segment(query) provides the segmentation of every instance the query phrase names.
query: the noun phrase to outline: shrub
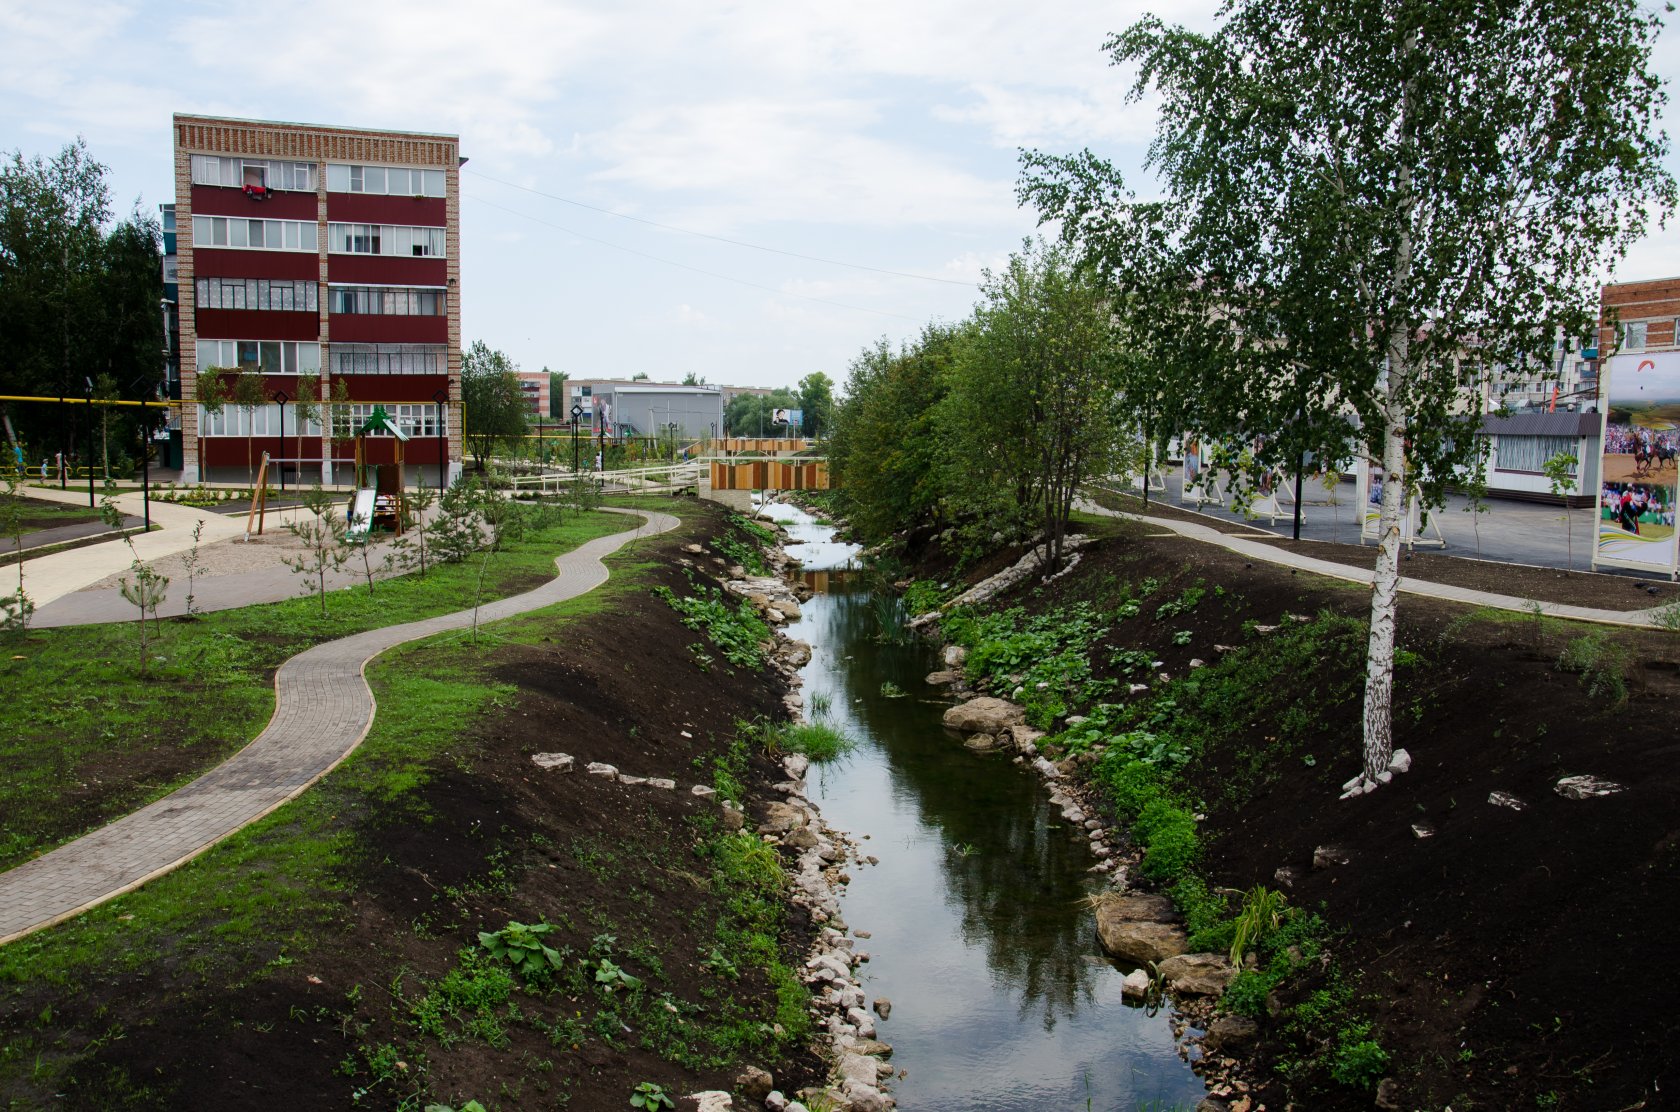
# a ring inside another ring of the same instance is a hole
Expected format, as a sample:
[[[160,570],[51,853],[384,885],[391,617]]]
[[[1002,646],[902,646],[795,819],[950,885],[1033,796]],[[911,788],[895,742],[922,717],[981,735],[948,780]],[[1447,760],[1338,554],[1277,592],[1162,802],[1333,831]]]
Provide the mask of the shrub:
[[[1145,804],[1134,827],[1134,834],[1146,848],[1140,871],[1147,877],[1160,881],[1170,881],[1178,878],[1194,863],[1199,853],[1199,840],[1194,816],[1185,808],[1165,798],[1156,798]]]
[[[1339,1046],[1331,1060],[1331,1075],[1338,1083],[1364,1089],[1372,1087],[1385,1072],[1389,1061],[1389,1056],[1376,1041],[1367,1038]]]
[[[856,741],[838,729],[823,723],[787,725],[776,731],[775,740],[781,748],[791,752],[800,753],[819,763],[834,760],[856,747]]]

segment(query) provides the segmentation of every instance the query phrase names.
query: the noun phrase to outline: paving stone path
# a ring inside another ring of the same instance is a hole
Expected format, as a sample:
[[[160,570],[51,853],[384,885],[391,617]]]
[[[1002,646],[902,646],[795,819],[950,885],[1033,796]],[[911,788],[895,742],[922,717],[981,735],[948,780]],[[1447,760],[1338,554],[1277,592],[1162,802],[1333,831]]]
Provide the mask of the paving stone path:
[[[468,610],[366,632],[316,646],[288,659],[276,673],[276,710],[267,728],[244,749],[194,782],[111,824],[0,875],[0,945],[72,917],[170,871],[303,792],[347,757],[369,732],[376,704],[362,674],[366,664],[384,650],[409,641],[470,626],[474,615]],[[485,604],[478,613],[482,624],[577,597],[603,584],[609,575],[601,559],[629,541],[675,529],[679,519],[663,513],[614,510],[645,518],[647,523],[629,531],[595,539],[556,559],[557,577],[531,592]]]
[[[1369,585],[1373,581],[1374,571],[1305,555],[1261,541],[1252,540],[1189,521],[1142,515],[1109,509],[1082,498],[1075,505],[1079,510],[1097,515],[1140,521],[1198,541],[1218,545],[1248,558],[1292,567],[1329,577]],[[1580,621],[1645,628],[1657,628],[1659,608],[1625,611],[1533,600],[1401,576],[1399,587],[1403,592],[1467,604],[1524,613],[1538,612],[1547,616]]]

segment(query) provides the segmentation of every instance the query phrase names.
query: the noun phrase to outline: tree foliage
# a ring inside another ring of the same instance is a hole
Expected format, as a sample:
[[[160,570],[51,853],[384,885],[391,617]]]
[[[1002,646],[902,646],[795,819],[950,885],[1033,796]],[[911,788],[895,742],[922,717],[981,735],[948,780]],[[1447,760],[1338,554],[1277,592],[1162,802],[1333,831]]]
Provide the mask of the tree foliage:
[[[1374,786],[1389,762],[1400,525],[1405,494],[1418,486],[1433,502],[1474,449],[1476,382],[1493,366],[1519,364],[1552,349],[1554,336],[1587,334],[1599,275],[1674,199],[1675,185],[1660,163],[1667,141],[1655,128],[1665,94],[1648,65],[1659,19],[1629,0],[1477,2],[1233,0],[1213,33],[1199,34],[1148,17],[1105,44],[1116,64],[1137,67],[1133,97],[1158,93],[1162,116],[1150,157],[1166,195],[1159,203],[1136,202],[1112,167],[1093,155],[1026,157],[1021,194],[1104,267],[1120,305],[1148,305],[1161,323],[1153,337],[1179,353],[1173,364],[1189,372],[1177,397],[1184,427],[1248,444],[1255,466],[1275,464],[1308,447],[1336,460],[1358,439],[1385,476],[1369,648],[1362,791]]]
[[[477,469],[481,470],[498,445],[525,435],[528,430],[527,410],[520,386],[516,367],[508,356],[478,340],[464,353],[462,368],[462,400],[464,415],[464,437]]]
[[[136,211],[113,227],[106,167],[94,160],[84,141],[76,140],[51,159],[26,158],[16,150],[0,164],[0,394],[82,397],[85,379],[108,376],[124,398],[149,397],[163,373],[161,231],[155,217]],[[0,423],[15,442],[29,440],[32,454],[62,449],[80,455],[77,439],[90,433],[95,423],[82,407],[31,406],[26,409],[0,403]],[[138,444],[140,414],[122,411],[103,423],[114,441],[125,446]]]

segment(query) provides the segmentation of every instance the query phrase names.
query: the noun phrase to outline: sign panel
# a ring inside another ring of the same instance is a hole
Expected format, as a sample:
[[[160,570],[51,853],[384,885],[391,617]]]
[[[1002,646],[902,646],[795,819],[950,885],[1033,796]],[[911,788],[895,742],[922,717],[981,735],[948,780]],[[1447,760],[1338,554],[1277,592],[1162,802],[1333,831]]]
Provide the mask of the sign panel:
[[[1594,562],[1672,572],[1676,571],[1675,496],[1680,477],[1680,352],[1618,354],[1604,363],[1605,405],[1600,489],[1598,493],[1597,534]]]

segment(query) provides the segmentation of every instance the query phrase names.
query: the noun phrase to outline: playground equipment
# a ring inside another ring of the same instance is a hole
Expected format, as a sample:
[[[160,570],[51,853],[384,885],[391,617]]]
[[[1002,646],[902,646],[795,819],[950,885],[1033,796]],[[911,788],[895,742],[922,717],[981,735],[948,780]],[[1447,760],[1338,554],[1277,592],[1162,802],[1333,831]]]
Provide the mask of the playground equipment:
[[[354,462],[355,492],[347,509],[350,537],[365,538],[374,530],[384,530],[400,535],[404,531],[405,501],[404,450],[409,437],[386,412],[383,406],[376,405],[366,421],[354,434],[355,457]],[[392,459],[388,462],[372,462],[375,445],[388,442],[392,445]]]

